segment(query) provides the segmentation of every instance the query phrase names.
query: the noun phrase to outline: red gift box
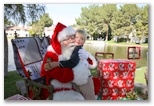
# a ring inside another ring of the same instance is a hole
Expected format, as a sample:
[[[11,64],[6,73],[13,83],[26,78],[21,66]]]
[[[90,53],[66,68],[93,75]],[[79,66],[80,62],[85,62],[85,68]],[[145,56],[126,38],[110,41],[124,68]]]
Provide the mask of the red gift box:
[[[134,80],[136,67],[136,63],[134,61],[122,59],[106,59],[102,60],[99,60],[99,63],[97,68],[98,72],[98,76],[101,81],[102,86],[101,90],[102,89],[101,93],[103,101],[104,100],[119,100],[121,98],[126,96],[126,92],[133,91],[134,89]]]

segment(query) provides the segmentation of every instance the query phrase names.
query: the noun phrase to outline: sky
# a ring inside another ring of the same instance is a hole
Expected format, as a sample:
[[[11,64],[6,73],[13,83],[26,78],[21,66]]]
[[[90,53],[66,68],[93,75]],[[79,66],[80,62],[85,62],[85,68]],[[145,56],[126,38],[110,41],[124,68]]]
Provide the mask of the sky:
[[[82,3],[78,4],[80,3],[76,4],[59,4],[61,3],[57,4],[53,4],[53,3],[51,4],[46,4],[46,13],[49,13],[49,15],[53,20],[53,24],[56,25],[58,21],[59,22],[60,22],[68,26],[77,23],[75,22],[75,18],[76,18],[80,17],[81,11],[82,13],[81,8],[83,7],[87,7],[93,3],[89,4],[80,4]],[[144,6],[147,4],[143,3],[145,4],[138,4],[139,7]],[[117,5],[118,9],[120,5],[121,5],[123,4],[119,4]],[[101,5],[103,4],[98,4]]]

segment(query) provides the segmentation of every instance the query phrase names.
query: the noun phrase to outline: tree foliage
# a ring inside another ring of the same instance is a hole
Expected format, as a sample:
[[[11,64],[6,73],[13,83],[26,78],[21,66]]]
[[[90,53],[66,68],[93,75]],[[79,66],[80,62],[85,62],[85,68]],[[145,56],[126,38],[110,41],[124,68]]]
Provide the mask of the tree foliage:
[[[99,16],[98,10],[99,8],[98,7],[100,6],[96,5],[91,5],[88,7],[84,7],[80,10],[82,10],[81,16],[80,14],[81,17],[75,19],[77,24],[78,27],[79,25],[79,28],[84,29],[90,34],[92,35],[93,34],[98,34],[99,32],[100,31],[96,29],[100,28],[97,26],[101,25],[98,23],[101,22],[97,19],[101,19],[97,16]]]
[[[27,22],[31,22],[35,21],[39,19],[41,15],[45,13],[45,5],[43,4],[4,4],[4,17],[9,20],[13,20],[16,24],[17,25],[21,23],[24,24]]]
[[[52,18],[50,18],[48,13],[43,14],[41,17],[40,15],[40,20],[37,21],[32,24],[32,29],[30,30],[29,31],[30,34],[33,35],[41,35],[39,36],[43,35],[44,27],[48,27],[52,26],[53,22]]]
[[[124,35],[128,37],[131,32],[135,30],[136,30],[136,34],[132,33],[135,35],[140,38],[143,36],[143,35],[148,37],[148,5],[147,5],[144,7],[139,7],[135,4],[129,4],[121,5],[120,8],[117,8],[116,4],[104,4],[100,5],[94,4],[87,7],[83,7],[81,10],[81,12],[80,17],[76,18],[76,23],[78,27],[76,28],[86,29],[86,30],[90,35],[94,37],[94,36],[99,37],[103,37],[107,40],[114,36],[119,36]]]
[[[8,20],[9,19],[4,18],[4,27],[11,26],[15,25],[13,22]]]
[[[40,19],[40,15],[44,14],[45,10],[45,5],[41,4],[4,4],[4,26],[6,26],[14,23],[11,21],[15,21],[13,22],[17,25],[20,23],[25,24],[27,22],[33,22],[37,20],[39,17]],[[4,69],[4,76],[7,76],[8,68],[8,43],[5,31],[5,28],[4,30],[4,64],[5,62]]]

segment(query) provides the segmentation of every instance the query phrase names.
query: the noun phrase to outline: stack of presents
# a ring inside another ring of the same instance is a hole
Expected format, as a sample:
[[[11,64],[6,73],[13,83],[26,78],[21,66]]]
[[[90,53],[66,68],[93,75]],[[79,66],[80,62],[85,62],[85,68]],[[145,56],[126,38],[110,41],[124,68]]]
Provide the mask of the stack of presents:
[[[104,60],[99,60],[99,63],[97,68],[98,74],[98,76],[101,82],[102,87],[100,92],[101,92],[99,96],[100,96],[102,100],[119,100],[126,97],[126,93],[134,90],[134,79],[135,75],[136,63],[134,61],[121,59],[102,59]]]

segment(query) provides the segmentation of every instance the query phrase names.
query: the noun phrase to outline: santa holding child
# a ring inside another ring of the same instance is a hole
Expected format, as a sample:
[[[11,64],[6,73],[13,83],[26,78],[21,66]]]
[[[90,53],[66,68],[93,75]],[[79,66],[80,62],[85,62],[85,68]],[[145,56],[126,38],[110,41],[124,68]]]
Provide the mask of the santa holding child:
[[[96,78],[92,77],[89,69],[85,67],[85,65],[81,62],[78,63],[74,68],[60,67],[56,67],[52,69],[50,69],[50,62],[57,62],[62,61],[69,60],[73,51],[75,47],[74,38],[75,34],[75,30],[71,27],[67,27],[64,25],[60,23],[58,23],[55,28],[54,32],[50,41],[50,44],[44,57],[44,58],[41,71],[41,76],[46,78],[46,84],[50,84],[54,86],[54,89],[53,100],[95,100],[100,88],[100,81]],[[80,49],[78,53],[79,53],[79,58],[82,58],[87,59],[88,63],[89,61],[89,68],[94,68],[97,66],[97,62],[95,58],[88,52],[87,53],[84,49]],[[45,93],[45,97],[47,97],[47,95],[49,94]],[[67,42],[65,43],[62,42]],[[82,89],[82,93],[81,91]]]

